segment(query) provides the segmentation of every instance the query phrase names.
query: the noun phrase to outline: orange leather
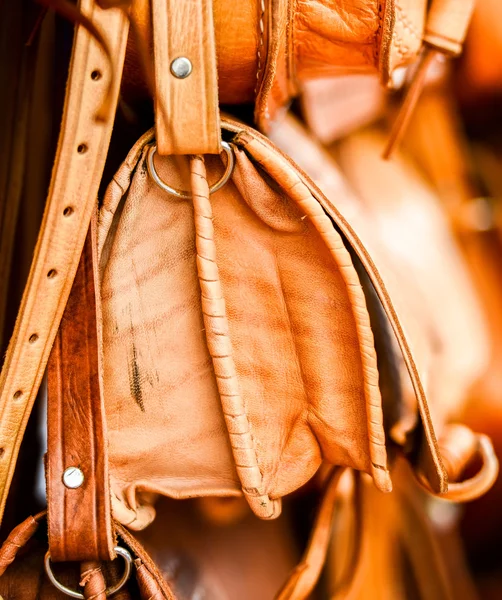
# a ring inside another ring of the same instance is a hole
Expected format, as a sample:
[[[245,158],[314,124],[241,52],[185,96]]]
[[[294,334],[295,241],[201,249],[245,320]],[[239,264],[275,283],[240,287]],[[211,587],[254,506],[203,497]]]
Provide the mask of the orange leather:
[[[329,475],[325,484],[319,509],[311,533],[307,547],[301,560],[289,577],[285,584],[276,596],[276,600],[300,600],[310,597],[316,586],[325,563],[331,537],[335,512],[340,495],[339,490],[340,483],[344,470],[335,468]]]
[[[210,198],[215,230],[202,229],[210,225],[209,212],[193,217],[192,201],[181,201],[160,190],[144,172],[145,146],[152,139],[149,133],[137,143],[107,191],[100,216],[99,244],[102,285],[105,395],[110,444],[111,480],[115,517],[132,527],[143,528],[151,517],[151,493],[161,493],[176,497],[239,494],[241,487],[256,514],[270,518],[280,513],[280,497],[299,487],[315,473],[323,455],[334,464],[346,464],[372,473],[381,489],[390,489],[373,343],[364,296],[351,258],[333,227],[318,232],[304,217],[310,205],[296,207],[297,195],[290,200],[264,180],[242,150],[236,149],[237,164],[232,181]],[[178,187],[189,187],[177,178],[172,160],[156,157],[157,168],[163,179]],[[203,247],[207,262],[195,258],[195,234]],[[211,180],[222,172],[220,158],[211,160]],[[297,273],[309,271],[309,279],[299,279]],[[223,289],[224,304],[216,287]]]
[[[255,119],[261,130],[268,131],[271,121],[290,98],[298,93],[300,85],[305,81],[342,73],[378,72],[382,81],[386,84],[397,67],[408,64],[417,54],[421,46],[426,6],[426,2],[413,0],[390,1],[383,4],[375,1],[354,0],[343,10],[336,0],[326,0],[322,2],[300,1],[291,10],[286,0],[270,0],[264,4],[263,19],[267,25],[264,29],[266,33],[267,63],[258,90],[256,101]]]
[[[460,97],[468,100],[472,103],[481,98],[489,98],[495,93],[499,93],[502,88],[502,32],[501,5],[498,0],[484,0],[476,4],[460,65],[460,80],[458,90]]]
[[[324,0],[317,2],[303,0],[292,5],[286,0],[242,0],[236,4],[234,0],[213,0],[220,102],[224,104],[256,102],[255,118],[260,128],[267,130],[270,122],[293,96],[297,95],[303,82],[333,75],[366,72],[379,73],[382,81],[388,84],[395,69],[408,64],[416,57],[421,46],[426,10],[426,0],[389,0],[383,4],[375,0],[353,0],[342,7],[336,0]],[[127,98],[133,102],[147,94],[136,42],[130,39],[123,89]],[[147,48],[152,37],[148,2],[143,0],[132,7],[137,29]]]
[[[216,154],[220,153],[221,139],[218,100],[218,88],[216,64],[215,33],[213,23],[213,0],[152,0],[154,61],[155,67],[155,120],[157,151],[161,154],[196,154],[203,153]],[[192,72],[185,78],[176,78],[171,70],[172,61],[181,57],[189,59],[192,66]]]
[[[434,429],[441,435],[445,422],[458,414],[465,399],[469,386],[485,368],[487,356],[486,338],[481,313],[470,282],[444,218],[437,206],[437,201],[418,174],[407,163],[388,164],[381,161],[378,150],[385,138],[369,134],[354,136],[343,142],[339,155],[344,169],[360,196],[359,200],[354,196],[333,160],[292,121],[287,121],[273,130],[272,137],[279,146],[289,152],[307,172],[311,173],[328,198],[336,198],[336,208],[329,200],[326,206],[350,241],[366,268],[394,331],[413,385],[414,394],[410,396],[409,381],[401,369],[400,381],[402,400],[400,412],[389,422],[390,434],[397,443],[404,444],[407,436],[416,425],[416,399],[427,442],[423,447],[416,468],[429,482],[429,487],[442,494],[447,493],[447,481]],[[490,444],[485,453],[485,467],[478,475],[492,484],[498,468]],[[483,490],[483,483],[466,479],[453,493],[464,491],[466,496],[477,497]],[[435,244],[422,247],[423,242],[435,238]],[[446,282],[442,277],[443,268],[451,275]],[[395,406],[396,390],[391,387],[392,402]],[[384,404],[389,418],[392,413],[384,397]],[[372,252],[373,260],[368,261],[367,250]],[[385,351],[396,354],[392,346]],[[463,302],[458,302],[460,288]]]
[[[96,303],[95,280],[95,246],[91,229],[87,237],[79,266],[48,364],[48,407],[47,412],[48,444],[46,462],[46,483],[48,507],[49,545],[52,560],[56,562],[111,560],[115,557],[116,542],[112,529],[110,499],[106,424],[98,357],[100,332],[99,307]],[[69,467],[78,467],[85,477],[82,485],[75,489],[68,489],[63,482],[63,473]]]
[[[76,35],[59,143],[43,221],[29,277],[16,324],[0,377],[0,447],[3,451],[0,460],[0,516],[3,511],[23,435],[44,371],[74,277],[96,199],[111,133],[112,122],[97,123],[95,116],[106,95],[110,67],[101,49],[82,27]],[[115,84],[112,96],[117,100],[121,66],[127,34],[127,20],[119,9],[101,10],[90,0],[84,0],[80,7],[102,26],[116,60],[114,67],[116,71]],[[100,73],[101,77],[92,79],[92,72]]]

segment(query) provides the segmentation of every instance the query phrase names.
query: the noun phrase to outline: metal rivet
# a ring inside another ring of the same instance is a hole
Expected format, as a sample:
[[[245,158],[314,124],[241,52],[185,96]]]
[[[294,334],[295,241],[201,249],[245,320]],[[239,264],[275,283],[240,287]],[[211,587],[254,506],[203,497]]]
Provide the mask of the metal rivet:
[[[178,57],[172,61],[170,68],[171,72],[176,78],[181,79],[187,78],[191,74],[192,70],[192,63],[188,58],[184,57]]]
[[[69,467],[64,471],[63,476],[63,483],[67,488],[74,489],[79,488],[83,484],[84,480],[84,475],[82,471],[77,467]]]

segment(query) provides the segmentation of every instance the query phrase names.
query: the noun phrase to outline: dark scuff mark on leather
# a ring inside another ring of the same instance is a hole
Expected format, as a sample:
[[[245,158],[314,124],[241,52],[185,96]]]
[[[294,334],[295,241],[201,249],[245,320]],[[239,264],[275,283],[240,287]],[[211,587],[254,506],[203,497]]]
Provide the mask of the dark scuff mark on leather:
[[[134,329],[132,317],[132,308],[129,303],[130,330],[132,343],[132,352],[128,361],[129,383],[131,395],[143,413],[145,410],[145,405],[144,405],[140,371],[138,361],[138,355],[134,337]]]
[[[129,364],[129,381],[131,394],[135,401],[138,405],[143,413],[145,409],[141,384],[141,380],[139,367],[137,359],[137,351],[135,345],[133,341],[132,350],[132,357]]]

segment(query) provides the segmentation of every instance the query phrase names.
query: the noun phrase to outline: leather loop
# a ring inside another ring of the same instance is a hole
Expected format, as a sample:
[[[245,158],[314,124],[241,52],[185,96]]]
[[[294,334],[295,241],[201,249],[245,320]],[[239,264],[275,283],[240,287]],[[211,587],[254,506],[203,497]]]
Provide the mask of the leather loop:
[[[469,502],[485,494],[493,485],[497,478],[499,470],[498,460],[495,454],[491,440],[488,436],[471,432],[467,427],[454,425],[446,428],[447,435],[441,439],[439,445],[447,470],[449,478],[454,480],[458,478],[463,470],[478,456],[481,461],[481,467],[475,475],[461,482],[454,481],[449,483],[447,493],[434,493],[427,481],[419,476],[418,479],[422,486],[430,493],[442,499],[457,502]],[[466,430],[472,436],[472,440],[466,444]]]
[[[48,426],[47,479],[49,546],[52,562],[112,560],[115,556],[115,542],[112,530],[104,402],[99,369],[100,327],[99,303],[96,297],[97,274],[94,261],[93,227],[90,228],[73,286],[48,365]],[[69,468],[78,468],[83,475],[83,482],[75,488],[68,487],[62,478]]]
[[[155,81],[155,123],[158,152],[162,155],[173,154],[218,154],[221,150],[221,137],[218,106],[218,89],[212,0],[152,0],[154,43]],[[189,74],[183,77],[176,75],[175,61],[185,59],[185,66]]]
[[[0,517],[3,512],[22,439],[71,288],[95,203],[109,144],[113,122],[111,117],[105,123],[96,121],[95,116],[108,91],[109,65],[103,50],[84,28],[79,27],[76,34],[68,81],[66,98],[57,153],[44,216],[27,285],[0,379]],[[115,60],[114,85],[111,96],[112,110],[116,107],[128,28],[127,18],[120,9],[101,10],[92,0],[81,0],[81,8],[101,29]],[[93,73],[99,73],[100,77],[93,79]]]

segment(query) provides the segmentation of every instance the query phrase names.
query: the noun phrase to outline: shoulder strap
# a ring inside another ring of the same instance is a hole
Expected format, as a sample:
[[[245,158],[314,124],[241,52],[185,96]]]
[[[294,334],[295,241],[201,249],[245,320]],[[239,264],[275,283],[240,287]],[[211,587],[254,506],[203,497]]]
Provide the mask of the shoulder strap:
[[[128,32],[128,19],[120,9],[101,10],[93,0],[81,0],[81,9],[101,30],[115,60],[110,116],[105,122],[97,122],[95,116],[106,96],[111,74],[106,56],[97,43],[83,27],[77,28],[70,67],[65,104],[57,152],[43,220],[28,280],[0,379],[0,518],[3,513],[22,439],[72,285],[93,211],[110,141]]]

